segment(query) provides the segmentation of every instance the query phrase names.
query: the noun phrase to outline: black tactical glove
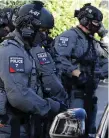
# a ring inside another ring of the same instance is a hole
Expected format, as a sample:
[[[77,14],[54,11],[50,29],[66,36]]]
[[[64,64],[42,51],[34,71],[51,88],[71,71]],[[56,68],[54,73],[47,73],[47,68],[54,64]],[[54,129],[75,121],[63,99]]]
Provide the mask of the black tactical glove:
[[[68,106],[62,101],[54,97],[52,97],[53,100],[59,102],[60,104],[60,108],[59,112],[62,112],[67,110],[68,108]]]
[[[81,72],[79,76],[78,81],[80,84],[83,84],[87,82],[88,78],[87,74],[85,72]]]
[[[67,110],[67,105],[65,103],[54,97],[50,98],[49,99],[48,97],[49,101],[53,102],[53,101],[57,103],[59,104],[57,105],[61,105],[60,106],[57,111],[54,111],[52,107],[52,110],[49,110],[49,112],[43,116],[42,117],[43,120],[49,119],[49,121],[53,119],[57,114],[66,110]],[[54,107],[55,109],[55,106]]]
[[[78,87],[84,87],[84,84],[86,84],[88,80],[88,76],[85,72],[81,72],[79,76],[80,77],[73,76],[75,85]]]

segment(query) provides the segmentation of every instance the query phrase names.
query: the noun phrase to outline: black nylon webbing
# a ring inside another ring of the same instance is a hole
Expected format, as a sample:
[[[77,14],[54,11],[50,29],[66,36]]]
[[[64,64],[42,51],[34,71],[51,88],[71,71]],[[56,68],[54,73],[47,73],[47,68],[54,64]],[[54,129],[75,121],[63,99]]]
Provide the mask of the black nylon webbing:
[[[95,61],[97,58],[96,52],[94,46],[93,42],[91,41],[93,40],[89,35],[88,44],[89,46],[87,50],[81,57],[77,58],[75,62],[74,63],[74,64],[82,62],[80,61],[82,60],[87,56],[91,49],[92,49],[92,53],[93,51],[92,56],[96,57],[96,59],[94,59],[94,60],[91,64],[91,76],[88,77],[88,79],[85,90],[86,92],[87,93],[93,95],[94,84],[94,80],[95,74],[94,75],[95,65],[96,64]],[[74,28],[74,30],[79,36],[78,28]]]
[[[87,50],[83,55],[76,59],[77,60],[73,63],[75,64],[80,62],[82,58],[83,60],[88,54],[91,48],[90,45],[87,49]],[[77,29],[78,28],[74,28],[74,30],[79,36],[79,33]]]

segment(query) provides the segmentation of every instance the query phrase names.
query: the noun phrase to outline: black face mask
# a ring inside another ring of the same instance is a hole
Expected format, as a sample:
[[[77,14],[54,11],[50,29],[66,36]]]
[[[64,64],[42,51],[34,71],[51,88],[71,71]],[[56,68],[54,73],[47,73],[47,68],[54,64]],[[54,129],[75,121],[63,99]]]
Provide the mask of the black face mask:
[[[43,47],[47,46],[48,40],[47,42],[48,38],[48,33],[46,32],[42,32],[38,31],[35,37],[33,44],[33,46],[38,46],[36,45],[45,46]]]
[[[46,32],[40,32],[40,34],[42,45],[47,45],[47,43],[48,33]]]
[[[88,28],[91,34],[94,35],[96,32],[97,34],[99,30],[101,26],[99,23],[99,26],[94,26],[96,25],[92,24],[92,22],[90,22]]]
[[[35,38],[36,34],[33,28],[23,27],[21,28],[17,28],[18,32],[21,34],[22,38],[26,44],[27,45],[28,44],[29,45],[29,49],[33,46],[33,42]]]

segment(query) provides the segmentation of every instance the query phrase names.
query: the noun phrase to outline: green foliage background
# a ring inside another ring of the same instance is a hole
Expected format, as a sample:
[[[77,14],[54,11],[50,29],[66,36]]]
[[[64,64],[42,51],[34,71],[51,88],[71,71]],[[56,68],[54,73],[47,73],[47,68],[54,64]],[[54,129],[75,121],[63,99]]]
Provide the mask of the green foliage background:
[[[108,10],[105,8],[100,8],[99,6],[99,2],[100,4],[101,0],[40,0],[44,2],[46,7],[51,11],[49,12],[52,12],[55,18],[55,25],[54,29],[53,29],[51,34],[53,38],[59,34],[72,26],[76,26],[78,24],[78,20],[77,19],[73,17],[74,11],[74,10],[79,8],[83,6],[83,4],[84,4],[91,1],[92,5],[93,5],[99,8],[103,13],[104,17],[103,22],[106,28],[108,28],[109,14],[109,10]],[[28,3],[32,1],[33,0],[0,0],[0,7],[2,8],[6,6],[11,7],[15,7],[21,5],[25,4],[23,3]]]

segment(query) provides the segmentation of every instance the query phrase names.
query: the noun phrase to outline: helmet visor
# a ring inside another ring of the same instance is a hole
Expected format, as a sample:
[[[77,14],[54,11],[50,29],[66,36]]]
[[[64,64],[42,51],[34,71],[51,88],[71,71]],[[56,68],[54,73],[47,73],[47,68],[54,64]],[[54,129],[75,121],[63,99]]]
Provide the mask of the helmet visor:
[[[93,25],[98,27],[101,26],[101,22],[100,22],[96,20],[92,20],[92,23]]]

